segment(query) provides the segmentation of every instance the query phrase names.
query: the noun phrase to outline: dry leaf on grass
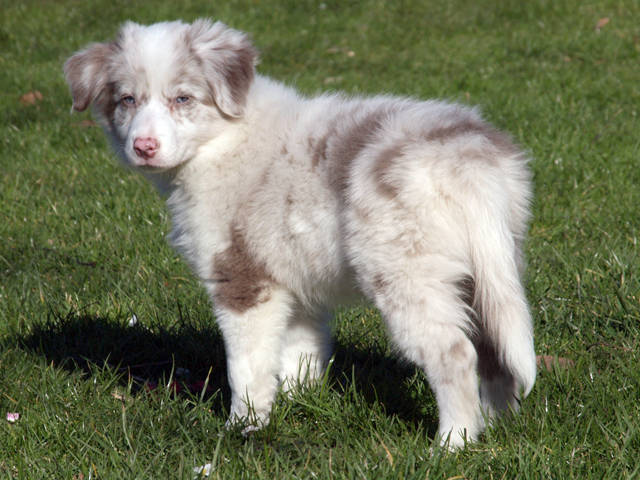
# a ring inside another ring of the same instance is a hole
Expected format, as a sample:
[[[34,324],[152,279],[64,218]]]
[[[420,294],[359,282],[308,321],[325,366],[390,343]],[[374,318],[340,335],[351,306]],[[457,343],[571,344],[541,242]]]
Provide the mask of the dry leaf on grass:
[[[611,20],[607,17],[602,17],[604,18],[599,19],[597,23],[596,24],[595,30],[598,31],[608,24],[610,21]]]
[[[126,391],[121,388],[117,387],[112,390],[111,395],[115,399],[120,401],[123,402],[131,401],[133,399]]]
[[[20,98],[20,103],[23,105],[34,105],[43,99],[43,96],[41,92],[36,90],[24,94]]]
[[[570,359],[564,357],[560,357],[551,355],[538,355],[536,358],[536,363],[538,368],[543,368],[548,371],[553,370],[553,366],[557,363],[558,366],[562,368],[569,368],[573,366],[574,362]]]

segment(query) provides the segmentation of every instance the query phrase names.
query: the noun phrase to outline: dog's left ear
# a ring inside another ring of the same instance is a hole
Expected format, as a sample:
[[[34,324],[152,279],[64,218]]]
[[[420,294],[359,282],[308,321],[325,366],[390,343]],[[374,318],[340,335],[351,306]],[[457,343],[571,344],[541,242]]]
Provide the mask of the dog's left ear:
[[[214,101],[220,110],[225,114],[231,117],[241,117],[244,113],[247,94],[254,77],[255,65],[257,58],[257,52],[249,40],[246,34],[228,27],[220,22],[212,23],[207,20],[197,20],[188,29],[188,41],[195,54],[201,59],[207,83],[212,91]]]

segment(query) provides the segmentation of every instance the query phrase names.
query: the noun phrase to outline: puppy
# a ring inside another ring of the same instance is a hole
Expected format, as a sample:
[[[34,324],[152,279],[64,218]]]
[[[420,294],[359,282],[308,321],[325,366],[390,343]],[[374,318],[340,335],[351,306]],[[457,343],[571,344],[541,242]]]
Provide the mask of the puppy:
[[[522,246],[527,229],[531,188],[527,159],[506,136],[486,123],[476,110],[450,103],[383,96],[357,98],[336,94],[308,98],[255,72],[257,53],[246,35],[217,22],[198,20],[191,24],[172,22],[144,26],[126,22],[114,42],[93,44],[69,58],[64,67],[75,110],[82,111],[91,106],[121,159],[153,182],[166,198],[173,222],[171,241],[193,268],[210,295],[225,344],[232,397],[229,423],[242,422],[248,431],[266,424],[279,383],[288,388],[317,378],[327,362],[331,343],[326,315],[351,287],[371,300],[380,311],[393,342],[406,358],[423,368],[438,402],[440,440],[454,448],[478,437],[485,419],[517,406],[533,387],[536,371],[531,319],[522,283],[523,261]]]

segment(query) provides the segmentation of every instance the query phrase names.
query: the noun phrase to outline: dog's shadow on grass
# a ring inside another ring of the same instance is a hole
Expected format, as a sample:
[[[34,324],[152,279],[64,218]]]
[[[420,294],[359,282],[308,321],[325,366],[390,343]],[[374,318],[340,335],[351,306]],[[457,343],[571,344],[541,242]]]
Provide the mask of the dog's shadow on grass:
[[[117,319],[72,313],[64,316],[52,315],[48,320],[34,324],[27,335],[16,339],[16,343],[25,349],[45,357],[48,362],[72,372],[80,371],[89,376],[97,368],[108,368],[119,373],[122,385],[132,385],[132,393],[170,387],[175,395],[194,395],[209,399],[215,397],[212,408],[217,415],[226,415],[231,400],[226,375],[226,364],[223,340],[213,320],[208,319],[204,325],[199,325],[189,319],[181,319],[173,328],[158,324],[142,325],[125,318]],[[380,403],[388,415],[395,415],[404,421],[416,424],[425,422],[428,433],[434,433],[437,427],[433,397],[420,373],[415,368],[391,356],[374,351],[366,351],[336,340],[333,359],[329,372],[329,380],[332,390],[345,392],[352,388],[369,404]]]
[[[61,315],[52,312],[47,320],[35,323],[28,334],[18,338],[16,343],[25,349],[43,356],[54,365],[72,372],[81,372],[89,377],[98,369],[106,368],[120,375],[120,383],[125,386],[131,385],[131,393],[169,388],[174,395],[194,395],[209,399],[214,397],[213,408],[216,413],[221,415],[228,410],[230,395],[226,380],[226,368],[224,348],[221,337],[214,324],[198,325],[190,319],[180,319],[175,326],[168,327],[159,323],[143,324],[127,317],[111,318],[73,313]]]

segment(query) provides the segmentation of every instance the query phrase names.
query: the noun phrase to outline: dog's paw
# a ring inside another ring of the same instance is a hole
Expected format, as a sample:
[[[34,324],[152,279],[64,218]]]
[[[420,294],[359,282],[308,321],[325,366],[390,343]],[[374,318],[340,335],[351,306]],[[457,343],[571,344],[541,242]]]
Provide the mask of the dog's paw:
[[[243,437],[247,438],[252,434],[266,427],[269,423],[269,414],[252,414],[241,417],[235,414],[230,415],[229,419],[225,422],[225,430],[239,430]]]
[[[253,433],[258,431],[262,429],[265,425],[248,425],[242,429],[241,433],[244,438],[246,438],[250,437]]]

